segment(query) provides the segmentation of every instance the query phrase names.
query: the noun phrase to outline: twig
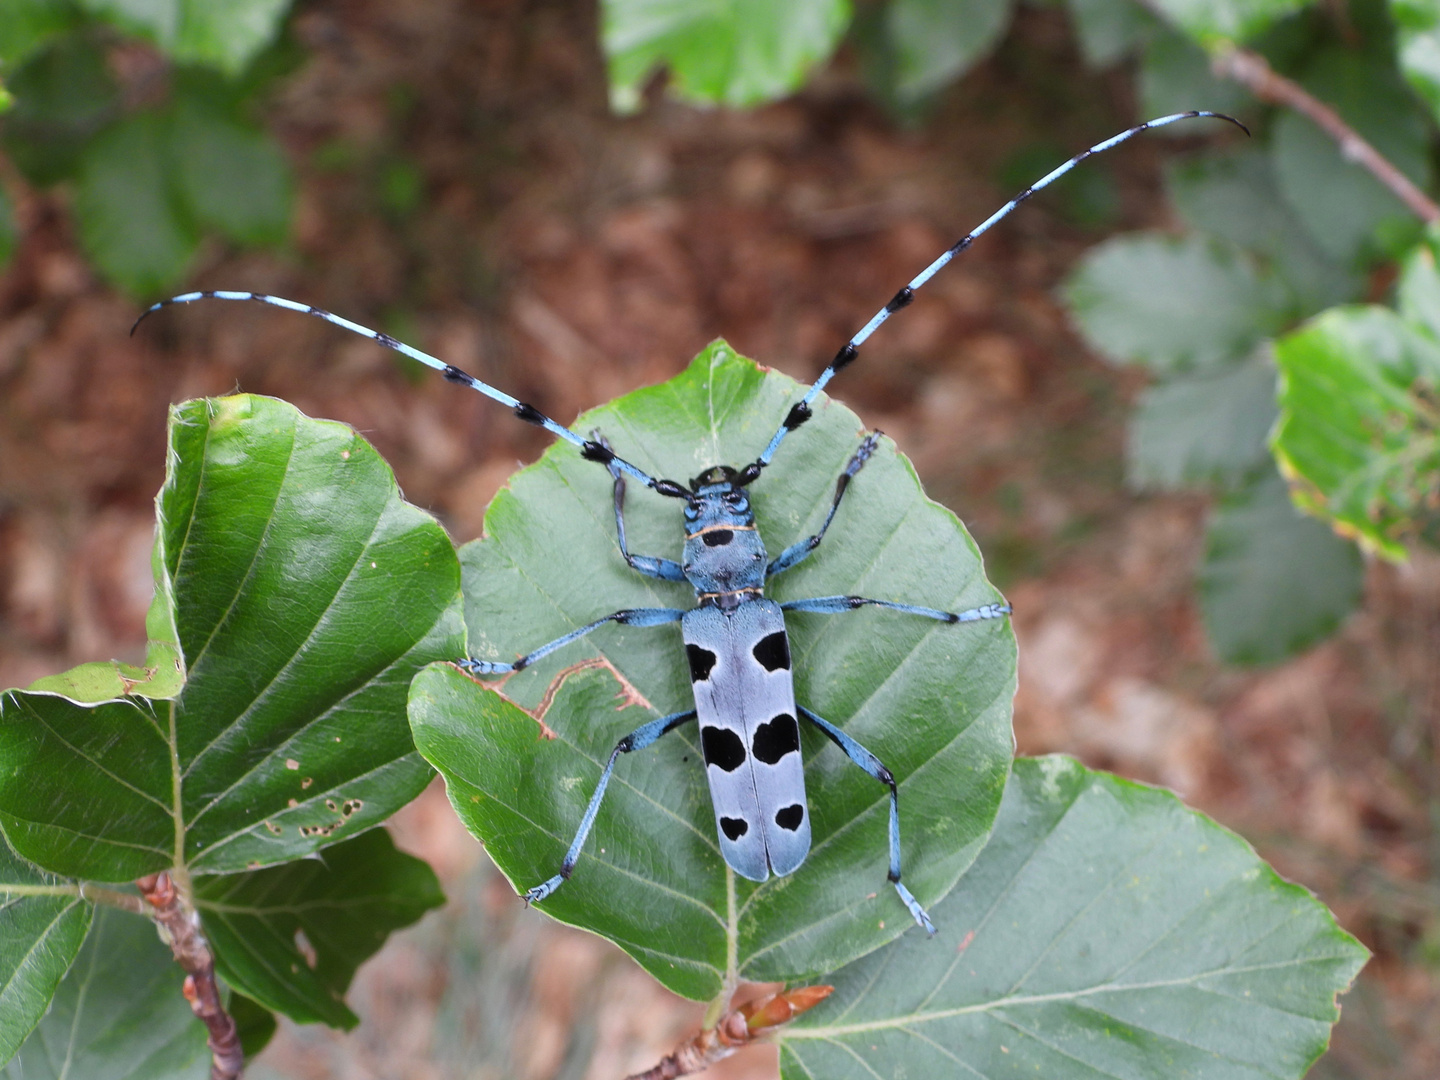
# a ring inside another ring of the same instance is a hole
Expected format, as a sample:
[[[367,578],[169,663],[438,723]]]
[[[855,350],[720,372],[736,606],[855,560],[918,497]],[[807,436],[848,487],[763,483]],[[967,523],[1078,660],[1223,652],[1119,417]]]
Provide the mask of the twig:
[[[1275,72],[1263,56],[1250,50],[1232,47],[1213,56],[1212,69],[1217,76],[1230,79],[1245,87],[1260,100],[1293,108],[1310,119],[1335,140],[1345,158],[1367,169],[1426,223],[1440,220],[1440,207],[1386,158],[1352,128],[1331,108],[1311,95],[1296,82]]]
[[[154,909],[154,917],[168,939],[177,962],[186,973],[183,992],[193,1011],[205,1024],[209,1033],[208,1044],[212,1054],[211,1080],[239,1080],[243,1071],[244,1061],[235,1021],[223,1008],[215,978],[213,956],[200,929],[198,914],[180,896],[168,874],[164,872],[139,879],[136,883],[143,897]]]
[[[684,1043],[650,1070],[631,1076],[626,1080],[672,1080],[697,1073],[730,1056],[743,1046],[748,1045],[822,1001],[833,992],[834,987],[822,985],[801,988],[760,999],[725,1014],[714,1027],[705,1029]]]

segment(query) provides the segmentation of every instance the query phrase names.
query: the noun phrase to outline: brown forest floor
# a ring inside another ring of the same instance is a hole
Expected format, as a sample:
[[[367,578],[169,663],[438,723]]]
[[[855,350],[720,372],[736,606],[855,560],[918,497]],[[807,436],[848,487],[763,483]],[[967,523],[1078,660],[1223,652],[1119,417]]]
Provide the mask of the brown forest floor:
[[[795,376],[810,376],[897,286],[1010,194],[996,179],[1042,146],[1054,160],[1131,122],[1130,78],[1085,74],[1059,15],[1026,10],[1004,46],[914,131],[899,130],[868,99],[845,57],[795,100],[742,116],[659,103],[635,120],[608,116],[590,5],[520,0],[396,4],[323,0],[305,5],[295,25],[309,57],[266,111],[301,173],[293,249],[280,256],[205,249],[192,280],[197,286],[257,289],[305,299],[404,336],[561,417],[677,371],[713,336]],[[1315,1075],[1413,1080],[1440,1075],[1440,897],[1433,750],[1440,732],[1440,559],[1371,568],[1364,609],[1331,641],[1290,663],[1256,673],[1222,667],[1208,654],[1191,586],[1206,505],[1199,498],[1134,498],[1121,485],[1122,424],[1137,381],[1085,354],[1054,296],[1068,266],[1104,234],[1069,221],[1062,201],[1042,197],[974,248],[880,334],[833,389],[912,456],[930,493],[957,511],[978,538],[994,578],[1014,603],[1022,660],[1016,727],[1021,752],[1070,751],[1090,764],[1166,785],[1254,842],[1285,874],[1312,887],[1378,955],[1347,1002],[1335,1049]],[[162,481],[166,404],[238,388],[286,397],[310,414],[349,421],[380,447],[410,499],[437,512],[457,540],[477,535],[489,496],[545,443],[491,404],[317,322],[246,306],[176,310],[127,338],[138,303],[100,285],[77,252],[60,194],[20,200],[26,240],[0,288],[0,685],[18,685],[89,658],[138,658],[150,588],[151,499]],[[351,996],[365,1023],[350,1037],[287,1025],[251,1071],[252,1078],[609,1078],[649,1065],[698,1021],[698,1007],[671,999],[610,946],[523,910],[433,789],[396,822],[401,843],[436,864],[454,901],[394,941],[363,971]],[[1184,141],[1151,137],[1094,166],[1120,197],[1112,229],[1167,226],[1158,165]],[[773,1051],[743,1053],[713,1076],[773,1077]]]

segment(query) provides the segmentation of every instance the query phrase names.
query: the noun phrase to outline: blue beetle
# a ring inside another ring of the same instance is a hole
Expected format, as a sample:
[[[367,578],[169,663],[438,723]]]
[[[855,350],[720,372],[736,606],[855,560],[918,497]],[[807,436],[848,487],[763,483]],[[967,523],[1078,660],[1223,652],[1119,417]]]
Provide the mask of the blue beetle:
[[[809,854],[811,833],[800,750],[799,718],[813,724],[863,770],[889,787],[889,878],[913,919],[932,936],[936,927],[902,881],[897,784],[881,760],[837,727],[795,701],[784,613],[790,611],[837,614],[870,605],[953,624],[994,619],[1010,614],[1010,605],[997,602],[958,613],[853,595],[817,597],[778,603],[763,596],[766,579],[798,565],[819,546],[850,483],[877,448],[878,432],[867,435],[840,474],[829,511],[819,530],[769,560],[745,488],[759,479],[786,436],[809,420],[814,401],[833,376],[855,359],[861,345],[947,263],[1021,203],[1090,156],[1110,149],[1143,131],[1194,117],[1212,117],[1245,126],[1225,115],[1201,110],[1161,117],[1133,127],[1078,154],[1015,197],[925,268],[855,334],[790,410],[758,458],[741,469],[716,464],[686,484],[652,476],[617,455],[599,434],[587,439],[529,405],[428,354],[322,309],[269,295],[238,291],[195,291],[153,304],[136,322],[165,306],[209,299],[256,301],[319,317],[439,370],[446,379],[472,388],[509,407],[520,418],[574,444],[585,458],[604,465],[613,476],[614,510],[620,551],[630,568],[653,578],[692,585],[698,602],[693,609],[627,608],[597,619],[508,663],[465,658],[457,664],[477,677],[518,671],[608,623],[649,627],[680,622],[696,708],[655,719],[618,740],[557,874],[524,894],[529,903],[546,899],[571,875],[595,819],[619,755],[647,747],[681,725],[697,718],[721,852],[734,872],[755,882],[795,872]],[[626,542],[624,512],[627,475],[660,495],[684,500],[685,539],[682,561],[630,553]]]

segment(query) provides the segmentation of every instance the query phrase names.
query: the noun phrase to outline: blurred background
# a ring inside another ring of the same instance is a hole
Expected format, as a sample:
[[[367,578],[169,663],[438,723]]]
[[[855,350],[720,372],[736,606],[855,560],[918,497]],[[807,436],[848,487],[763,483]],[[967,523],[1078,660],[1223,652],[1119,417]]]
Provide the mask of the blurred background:
[[[163,480],[167,405],[243,388],[355,425],[392,464],[407,498],[437,514],[457,543],[479,535],[490,496],[546,442],[497,407],[376,346],[313,320],[249,304],[171,309],[126,336],[143,305],[188,287],[260,290],[319,305],[429,350],[561,418],[677,372],[711,338],[807,381],[902,283],[1021,188],[1085,146],[1170,107],[1259,110],[1238,86],[1216,82],[1194,43],[1144,8],[1117,24],[1114,5],[987,4],[957,57],[920,56],[886,5],[861,3],[775,86],[738,90],[654,74],[653,58],[617,46],[618,9],[562,0],[268,1],[213,36],[109,20],[105,4],[18,6],[0,21],[8,111],[0,120],[0,247],[9,260],[0,280],[0,686],[18,686],[86,660],[143,656],[154,495]],[[1166,374],[1109,338],[1100,315],[1125,289],[1164,292],[1173,325],[1234,326],[1235,265],[1268,281],[1259,233],[1184,248],[1208,219],[1172,196],[1244,138],[1212,121],[1181,125],[1087,164],[978,242],[875,338],[831,389],[912,458],[929,493],[964,519],[1014,608],[1022,671],[1015,720],[1020,753],[1060,752],[1170,789],[1250,840],[1283,874],[1312,888],[1374,952],[1315,1077],[1407,1080],[1440,1075],[1440,664],[1440,555],[1418,544],[1404,564],[1363,558],[1320,525],[1275,553],[1338,595],[1318,616],[1279,590],[1259,622],[1236,628],[1215,590],[1216,519],[1275,475],[1262,446],[1274,405],[1257,420],[1265,470],[1157,471],[1134,421]],[[283,1024],[247,1075],[256,1078],[611,1078],[648,1067],[699,1024],[700,1007],[670,997],[613,947],[523,908],[433,787],[392,824],[398,842],[436,867],[451,903],[393,939],[361,972],[349,997],[363,1024],[351,1034]],[[1269,335],[1339,299],[1383,301],[1419,225],[1389,205],[1356,226],[1294,198],[1275,212],[1355,233],[1354,250],[1319,247],[1326,283],[1275,306],[1230,353],[1248,364]],[[1339,3],[1295,14],[1259,46],[1299,76],[1341,48],[1395,52],[1383,6]],[[1423,183],[1434,155],[1434,116],[1409,97],[1416,122],[1372,101],[1377,134]],[[1120,261],[1163,233],[1173,274],[1106,279],[1097,249]],[[727,1078],[775,1076],[774,1053],[756,1048],[713,1071]],[[1254,146],[1283,149],[1284,127],[1261,114]],[[707,94],[749,109],[697,106]],[[1286,157],[1271,155],[1283,195]]]

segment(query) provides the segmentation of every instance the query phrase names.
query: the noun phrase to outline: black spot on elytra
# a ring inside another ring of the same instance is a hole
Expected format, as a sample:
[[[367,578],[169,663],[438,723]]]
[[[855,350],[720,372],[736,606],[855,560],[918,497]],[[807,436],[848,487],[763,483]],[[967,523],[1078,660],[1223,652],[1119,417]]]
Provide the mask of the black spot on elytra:
[[[721,816],[720,821],[720,827],[727,838],[733,842],[738,840],[748,833],[748,824],[745,820]]]
[[[734,535],[730,529],[714,529],[702,534],[703,543],[708,547],[718,547],[730,544]]]
[[[705,725],[701,730],[703,755],[707,765],[714,765],[728,773],[737,770],[745,761],[746,753],[742,740],[734,731]]]
[[[793,804],[776,812],[774,821],[782,828],[794,832],[800,827],[804,817],[804,806],[800,804]]]
[[[692,682],[704,681],[708,679],[717,659],[716,653],[695,644],[687,644],[686,649],[690,667]]]
[[[755,659],[771,672],[780,669],[789,670],[791,665],[787,634],[782,630],[773,633],[760,640],[752,649]]]
[[[795,717],[787,713],[782,713],[757,727],[753,738],[752,749],[757,759],[768,765],[775,765],[788,754],[799,750],[799,736],[798,725]]]

